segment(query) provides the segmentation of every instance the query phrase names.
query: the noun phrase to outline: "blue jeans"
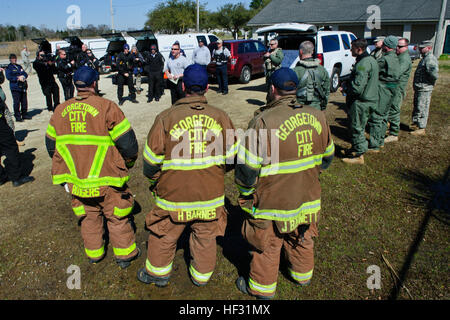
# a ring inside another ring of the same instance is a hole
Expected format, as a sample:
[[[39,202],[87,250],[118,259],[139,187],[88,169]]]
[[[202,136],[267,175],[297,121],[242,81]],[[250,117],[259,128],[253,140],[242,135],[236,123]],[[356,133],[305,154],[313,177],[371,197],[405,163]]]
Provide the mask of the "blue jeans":
[[[219,87],[219,92],[229,93],[228,92],[228,83],[227,68],[227,64],[223,64],[225,65],[216,66],[216,75]]]

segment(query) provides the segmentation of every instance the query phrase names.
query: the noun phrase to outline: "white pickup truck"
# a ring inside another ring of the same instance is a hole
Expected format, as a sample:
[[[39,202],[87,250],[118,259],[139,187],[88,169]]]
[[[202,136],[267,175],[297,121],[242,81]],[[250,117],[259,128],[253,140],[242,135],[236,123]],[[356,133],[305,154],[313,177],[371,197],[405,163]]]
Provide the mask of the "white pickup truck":
[[[294,68],[299,60],[298,54],[299,52],[299,46],[303,41],[308,40],[312,41],[315,46],[315,57],[320,59],[321,63],[329,74],[331,82],[330,91],[334,92],[338,89],[342,79],[348,77],[351,73],[352,66],[355,62],[355,58],[351,55],[351,42],[357,38],[353,33],[345,31],[327,31],[317,30],[316,26],[308,24],[294,23],[282,23],[269,26],[263,27],[255,31],[258,35],[265,34],[265,44],[267,44],[268,35],[275,33],[278,41],[279,47],[283,49],[284,57],[282,64],[283,67]]]

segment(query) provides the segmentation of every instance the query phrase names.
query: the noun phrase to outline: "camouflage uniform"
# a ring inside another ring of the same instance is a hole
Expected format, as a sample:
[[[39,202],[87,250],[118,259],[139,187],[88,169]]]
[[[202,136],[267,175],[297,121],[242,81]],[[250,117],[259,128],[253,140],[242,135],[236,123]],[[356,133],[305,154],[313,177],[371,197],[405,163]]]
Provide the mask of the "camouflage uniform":
[[[438,61],[431,51],[425,54],[419,64],[415,72],[413,84],[414,92],[414,108],[412,118],[412,122],[417,125],[421,129],[425,129],[427,122],[430,102],[433,88],[438,76],[439,67],[438,66]]]

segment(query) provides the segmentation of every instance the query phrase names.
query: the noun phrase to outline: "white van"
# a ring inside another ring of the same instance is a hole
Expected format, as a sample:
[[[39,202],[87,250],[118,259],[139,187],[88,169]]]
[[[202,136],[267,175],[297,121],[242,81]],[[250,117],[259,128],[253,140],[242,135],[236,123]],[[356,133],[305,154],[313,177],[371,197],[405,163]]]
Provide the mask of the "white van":
[[[351,55],[351,42],[357,38],[353,33],[344,31],[326,31],[318,30],[314,25],[295,23],[282,23],[262,28],[256,30],[257,35],[261,33],[266,35],[276,31],[279,47],[283,49],[284,57],[282,64],[285,67],[294,68],[299,61],[298,52],[300,43],[306,40],[312,41],[315,45],[315,56],[320,59],[322,64],[329,74],[331,80],[330,91],[335,92],[339,87],[341,80],[350,75],[352,66],[355,62],[355,58]]]
[[[180,43],[180,47],[185,53],[188,60],[192,60],[193,51],[198,47],[198,43],[199,39],[203,40],[206,46],[213,42],[215,42],[220,39],[213,34],[199,33],[188,33],[186,34],[179,34],[171,35],[161,34],[155,35],[158,42],[158,46],[159,50],[163,56],[166,61],[168,60],[172,45],[177,41]]]
[[[55,53],[58,45],[62,48],[66,48],[73,44],[77,46],[81,46],[81,43],[86,44],[88,48],[92,51],[95,56],[99,59],[105,55],[108,45],[109,41],[103,38],[88,38],[80,39],[76,36],[72,36],[64,39],[65,40],[52,41],[50,42],[51,46],[52,53]]]

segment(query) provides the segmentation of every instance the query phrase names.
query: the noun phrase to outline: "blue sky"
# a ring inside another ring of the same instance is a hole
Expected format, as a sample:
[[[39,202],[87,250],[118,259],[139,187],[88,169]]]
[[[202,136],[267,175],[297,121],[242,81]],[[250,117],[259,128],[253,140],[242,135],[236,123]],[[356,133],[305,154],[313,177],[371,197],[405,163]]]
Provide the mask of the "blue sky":
[[[71,5],[76,5],[80,7],[81,11],[81,25],[84,26],[91,24],[95,25],[104,24],[111,25],[110,4],[110,0],[59,0],[55,1],[45,0],[24,0],[20,1],[0,0],[0,24],[25,25],[30,25],[38,27],[42,25],[52,29],[65,29],[67,20],[70,14],[66,13],[67,8]],[[158,4],[166,1],[123,0],[113,0],[113,6],[115,11],[114,18],[115,29],[139,29],[143,27],[146,20],[146,14]],[[210,0],[204,1],[200,0],[201,5],[207,3],[206,8],[213,11],[226,3],[234,3],[243,2],[248,9],[251,0]]]

